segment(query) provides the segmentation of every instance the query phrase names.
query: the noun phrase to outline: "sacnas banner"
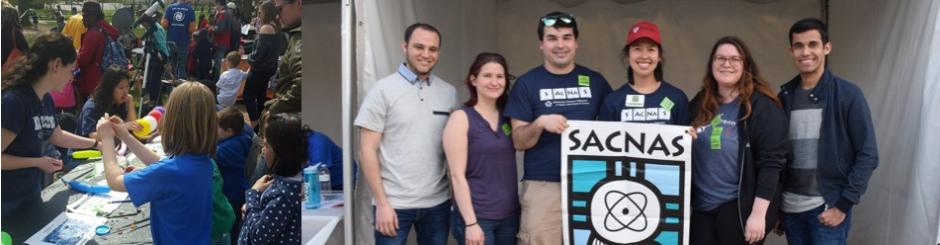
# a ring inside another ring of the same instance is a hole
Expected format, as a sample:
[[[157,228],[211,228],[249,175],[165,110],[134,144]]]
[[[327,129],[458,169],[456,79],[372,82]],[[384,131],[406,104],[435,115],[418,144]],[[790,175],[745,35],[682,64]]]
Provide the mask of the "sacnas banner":
[[[690,127],[665,125],[612,122],[582,121],[569,121],[569,127],[562,135],[562,198],[563,232],[565,244],[689,244],[691,174],[691,138],[685,131]]]

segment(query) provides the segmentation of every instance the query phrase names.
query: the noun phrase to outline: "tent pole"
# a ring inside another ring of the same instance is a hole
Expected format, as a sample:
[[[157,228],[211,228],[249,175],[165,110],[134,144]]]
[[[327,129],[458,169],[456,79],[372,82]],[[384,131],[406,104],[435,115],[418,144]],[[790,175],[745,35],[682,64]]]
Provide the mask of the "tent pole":
[[[351,94],[351,90],[353,70],[352,51],[353,34],[352,30],[354,21],[352,17],[353,11],[353,0],[343,0],[341,7],[341,59],[342,105],[342,127],[343,173],[344,221],[344,241],[346,245],[350,245],[355,244],[353,236],[354,232],[353,199],[354,192],[353,173],[353,163],[351,155],[352,150],[351,127],[351,101],[353,101]]]

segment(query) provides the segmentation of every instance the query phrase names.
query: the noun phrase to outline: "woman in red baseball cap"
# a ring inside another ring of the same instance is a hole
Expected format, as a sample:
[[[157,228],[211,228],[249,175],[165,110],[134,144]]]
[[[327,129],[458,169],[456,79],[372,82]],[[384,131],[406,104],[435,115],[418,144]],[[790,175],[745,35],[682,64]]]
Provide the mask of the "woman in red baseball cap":
[[[626,63],[627,73],[627,83],[606,97],[598,115],[598,120],[679,125],[689,125],[688,98],[683,91],[663,80],[663,53],[659,28],[649,21],[641,20],[628,30],[627,41],[621,52],[622,59]]]

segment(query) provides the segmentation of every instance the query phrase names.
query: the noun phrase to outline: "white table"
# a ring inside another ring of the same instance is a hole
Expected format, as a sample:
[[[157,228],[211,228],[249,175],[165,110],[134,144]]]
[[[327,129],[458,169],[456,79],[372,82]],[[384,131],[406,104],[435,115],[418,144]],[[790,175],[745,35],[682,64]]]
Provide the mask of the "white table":
[[[338,244],[343,244],[343,220],[344,210],[342,204],[342,192],[330,194],[329,198],[324,198],[328,207],[322,207],[318,209],[309,209],[303,208],[302,213],[302,241],[307,245]],[[331,202],[325,200],[335,200]]]

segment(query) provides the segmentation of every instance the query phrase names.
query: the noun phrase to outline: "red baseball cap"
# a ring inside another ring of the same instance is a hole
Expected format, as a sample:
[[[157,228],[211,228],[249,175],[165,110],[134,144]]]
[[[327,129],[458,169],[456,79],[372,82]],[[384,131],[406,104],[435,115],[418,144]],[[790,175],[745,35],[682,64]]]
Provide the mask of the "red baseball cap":
[[[656,25],[650,22],[645,20],[641,20],[631,27],[628,32],[627,39],[627,45],[629,45],[635,41],[642,38],[648,38],[657,44],[661,45],[661,39],[659,29]]]

